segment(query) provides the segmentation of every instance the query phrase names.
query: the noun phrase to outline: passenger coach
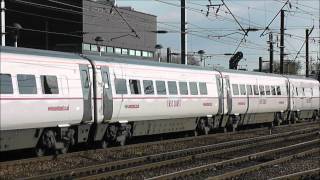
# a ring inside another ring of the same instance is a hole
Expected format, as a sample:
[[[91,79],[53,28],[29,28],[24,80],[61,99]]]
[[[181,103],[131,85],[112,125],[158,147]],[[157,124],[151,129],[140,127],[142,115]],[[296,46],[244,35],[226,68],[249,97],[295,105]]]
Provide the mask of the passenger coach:
[[[131,59],[127,57],[104,57],[88,55],[83,55],[21,48],[1,47],[0,96],[1,101],[0,144],[0,152],[28,148],[35,148],[37,154],[41,155],[52,150],[64,153],[71,146],[82,143],[95,144],[106,147],[111,143],[124,145],[131,137],[187,131],[193,131],[197,134],[206,134],[211,130],[219,128],[234,130],[238,127],[243,125],[264,123],[277,124],[292,122],[305,118],[316,118],[319,114],[320,99],[319,97],[319,81],[306,78],[259,73],[242,72],[182,65],[161,63]]]

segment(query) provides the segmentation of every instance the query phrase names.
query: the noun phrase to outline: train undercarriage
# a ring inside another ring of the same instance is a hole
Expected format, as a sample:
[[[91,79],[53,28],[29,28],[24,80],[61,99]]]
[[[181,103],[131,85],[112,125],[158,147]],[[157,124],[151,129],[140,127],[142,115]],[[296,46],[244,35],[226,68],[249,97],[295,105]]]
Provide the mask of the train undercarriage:
[[[91,145],[95,144],[100,148],[107,148],[110,144],[123,146],[133,137],[142,136],[168,134],[175,132],[188,132],[193,131],[195,135],[205,135],[214,130],[221,129],[225,131],[235,131],[240,127],[255,124],[268,124],[269,126],[294,123],[301,121],[303,119],[315,120],[320,119],[320,112],[316,110],[312,111],[307,111],[276,113],[252,114],[224,116],[211,116],[195,118],[170,119],[164,120],[143,121],[103,124],[83,124],[72,126],[62,126],[47,128],[27,129],[1,132],[1,151],[8,151],[18,149],[34,148],[36,156],[40,156],[51,153],[66,153],[69,148],[77,144],[85,143]]]

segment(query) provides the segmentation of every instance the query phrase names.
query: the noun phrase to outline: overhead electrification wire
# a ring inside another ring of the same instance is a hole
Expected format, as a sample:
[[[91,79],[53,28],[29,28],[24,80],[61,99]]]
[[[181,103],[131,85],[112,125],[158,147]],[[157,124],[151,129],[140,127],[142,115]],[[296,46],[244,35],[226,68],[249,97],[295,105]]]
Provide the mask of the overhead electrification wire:
[[[77,12],[77,11],[64,8],[58,8],[51,6],[45,5],[47,6],[40,5],[36,3],[32,3],[21,0],[15,0],[24,3],[22,2],[26,3],[24,4],[31,5],[43,8],[51,9],[56,11],[60,11],[72,13],[76,13],[81,14],[86,16],[90,16],[103,18],[104,12],[95,12],[98,13],[93,15],[85,13],[87,9],[83,9],[82,7],[75,6],[71,4],[59,2],[62,5],[69,6],[73,8],[82,9],[82,12]],[[210,28],[207,28],[207,30],[203,29],[205,28],[198,28],[191,29],[190,27],[190,32],[189,30],[190,35],[197,36],[199,35],[208,40],[208,36],[204,36],[201,34],[197,34],[202,31],[205,32],[210,32]],[[148,23],[155,23],[153,22],[148,22],[149,20],[148,19],[144,19],[138,16],[133,15],[122,11],[121,13],[127,16],[128,19],[135,18],[135,22],[138,19],[139,22]],[[194,8],[190,7],[187,7],[187,10],[205,15],[204,11],[201,9]],[[224,21],[234,22],[234,20],[220,15],[214,15],[215,18],[219,17],[223,18]],[[239,18],[246,21],[244,22],[240,22],[247,25],[248,23],[245,22],[249,22],[249,26],[251,23],[251,21],[247,19],[241,17]],[[235,46],[233,40],[237,40],[238,42],[238,39],[228,37],[228,39],[232,40],[233,41],[229,41],[230,45]],[[217,19],[213,19],[209,17],[207,19],[211,21],[215,21]],[[171,32],[174,32],[181,33],[180,31],[176,30],[171,30]],[[304,29],[303,25],[300,27],[295,27],[295,29],[300,28],[300,29]],[[165,22],[158,22],[159,25],[164,25]],[[47,0],[53,3],[57,1],[53,0]],[[254,24],[261,28],[262,26],[255,23],[252,24]],[[165,1],[159,0],[154,0],[159,2],[163,2]],[[260,48],[257,49],[266,49],[260,47],[264,47],[260,45],[259,44]],[[176,7],[180,7],[180,5],[175,4]],[[219,41],[221,40],[214,39],[214,43],[215,41]],[[97,2],[89,1],[92,3],[99,3]],[[189,2],[190,4],[194,4],[195,6],[194,0],[193,3]],[[245,47],[248,45],[244,45],[240,47]],[[100,13],[100,17],[96,15]],[[221,43],[225,44],[225,40]],[[137,32],[143,32],[138,30],[137,30]],[[95,32],[98,33],[104,33],[102,32]],[[290,28],[294,30],[294,27]],[[215,31],[212,28],[211,31]],[[40,31],[43,32],[48,32],[46,31]],[[196,30],[200,30],[201,31],[196,31]],[[175,3],[171,3],[171,5],[173,4]],[[169,23],[171,22],[167,22],[167,24]],[[53,32],[51,33],[55,33],[57,32]],[[213,40],[211,39],[209,38],[209,40]],[[204,7],[206,6],[201,5]],[[248,39],[247,42],[249,42]],[[302,9],[304,8],[299,8]],[[98,25],[93,25],[96,26]],[[39,30],[34,30],[37,31]],[[104,32],[107,33],[109,32]]]
[[[264,36],[265,31],[268,30],[269,27],[276,18],[280,13],[283,8],[288,4],[289,0],[287,0],[281,8],[270,22],[266,27],[262,33],[261,32],[260,37]]]

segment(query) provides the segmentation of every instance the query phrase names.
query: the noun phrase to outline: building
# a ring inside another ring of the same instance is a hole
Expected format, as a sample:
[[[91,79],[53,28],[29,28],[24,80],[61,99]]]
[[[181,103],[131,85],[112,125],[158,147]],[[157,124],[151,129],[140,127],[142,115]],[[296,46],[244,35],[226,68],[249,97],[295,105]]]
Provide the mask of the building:
[[[71,1],[67,0],[40,1],[34,0],[21,0],[13,1],[5,0],[5,18],[6,46],[14,46],[16,41],[19,47],[23,47],[81,53],[95,53],[99,54],[99,46],[102,55],[109,53],[122,55],[137,56],[145,58],[152,58],[154,57],[157,34],[156,35],[157,25],[156,16],[139,12],[129,7],[117,7],[107,0],[75,0]]]

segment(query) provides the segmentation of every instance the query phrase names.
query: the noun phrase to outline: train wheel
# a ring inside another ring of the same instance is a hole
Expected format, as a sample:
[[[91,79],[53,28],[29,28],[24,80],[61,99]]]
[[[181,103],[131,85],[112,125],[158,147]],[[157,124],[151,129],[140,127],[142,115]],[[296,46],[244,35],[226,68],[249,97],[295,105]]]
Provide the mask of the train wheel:
[[[205,118],[200,118],[198,122],[197,123],[196,132],[197,130],[198,135],[208,135],[210,130],[210,127],[206,125],[208,125],[208,120]]]
[[[38,156],[42,156],[49,152],[56,146],[55,133],[51,130],[45,130],[40,139],[35,149],[35,154]]]
[[[123,139],[122,138],[119,142],[119,145],[122,146],[124,146],[126,143],[126,138]]]
[[[318,116],[318,115],[317,111],[314,111],[313,113],[312,120],[315,121],[317,120]]]
[[[106,140],[102,140],[100,143],[100,147],[104,149],[106,149],[108,146],[109,145],[107,141]]]
[[[35,150],[35,155],[39,157],[44,156],[46,152],[44,148],[38,147],[36,147]]]
[[[276,126],[280,126],[283,122],[284,121],[284,117],[283,114],[279,113],[276,113],[276,117],[275,124]]]
[[[70,145],[70,143],[66,142],[62,144],[64,145],[63,146],[59,151],[61,154],[66,154],[68,152]]]
[[[197,129],[196,131],[195,129],[194,134],[195,137],[199,135]]]
[[[228,132],[228,131],[227,127],[224,127],[223,130],[224,133]]]
[[[295,112],[292,117],[291,119],[291,123],[294,124],[300,120],[298,116],[298,114],[299,113]],[[290,122],[290,121],[289,120],[289,122]]]
[[[231,118],[230,125],[231,131],[234,132],[237,130],[239,122],[240,122],[241,118],[240,116],[232,116]]]

